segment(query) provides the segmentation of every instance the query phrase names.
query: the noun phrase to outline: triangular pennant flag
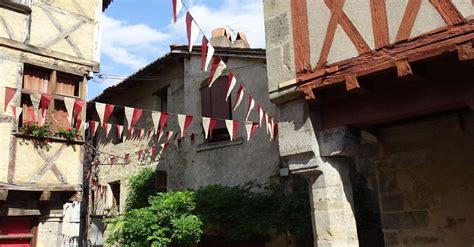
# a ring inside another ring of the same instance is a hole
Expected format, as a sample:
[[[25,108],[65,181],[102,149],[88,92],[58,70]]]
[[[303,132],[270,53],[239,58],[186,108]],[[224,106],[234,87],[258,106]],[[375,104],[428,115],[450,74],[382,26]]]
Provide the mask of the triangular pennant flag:
[[[190,136],[190,140],[192,145],[196,144],[195,143],[195,135],[193,132]]]
[[[251,138],[255,132],[257,127],[258,127],[258,123],[254,122],[246,122],[247,139],[247,141],[250,141]]]
[[[106,123],[104,123],[103,126],[106,132],[106,137],[108,136],[112,127],[112,124]]]
[[[33,108],[29,107],[27,108],[28,112],[28,115],[29,113],[30,117],[33,121],[34,122],[36,122],[36,117],[35,110]]]
[[[152,156],[155,156],[157,152],[157,149],[156,144],[153,144],[152,147]]]
[[[203,35],[202,39],[201,48],[201,70],[204,70],[206,62],[206,58],[208,45],[208,40],[205,35],[204,37]]]
[[[209,128],[209,139],[212,139],[213,134],[213,130],[217,122],[217,120],[213,118],[210,119]]]
[[[172,0],[172,23],[176,23],[177,19],[177,17],[179,13],[182,8],[183,4],[182,4],[181,0]]]
[[[236,79],[233,74],[231,70],[230,72],[229,70],[228,81],[226,96],[226,101],[228,101],[228,99],[232,91],[236,84]]]
[[[121,137],[123,133],[123,127],[122,125],[118,125],[117,123],[116,127],[117,129],[117,133],[118,139],[121,139]]]
[[[243,85],[240,85],[239,90],[238,88],[237,93],[233,109],[235,111],[240,104],[242,100],[244,95],[243,90],[244,92],[244,88]]]
[[[273,118],[270,118],[270,134],[271,140],[274,140],[274,132],[275,134],[274,129],[274,122]]]
[[[273,132],[273,136],[274,140],[278,138],[278,125],[279,125],[278,123],[274,123],[274,127],[273,125],[274,129]]]
[[[263,123],[267,125],[267,114],[264,110],[263,113]],[[268,134],[268,131],[267,132]]]
[[[217,78],[219,78],[222,74],[222,73],[227,66],[226,65],[219,56],[214,56],[210,73],[209,80],[209,87],[212,87],[213,84]]]
[[[136,152],[138,156],[138,160],[140,160],[142,155],[144,151],[145,150],[138,150],[140,151]]]
[[[248,107],[246,116],[246,120],[248,120],[248,118],[252,109],[254,108],[255,104],[255,102],[250,94],[249,93]]]
[[[76,121],[78,120],[78,118],[82,111],[84,107],[85,102],[84,100],[76,99],[74,102],[74,116],[73,116]]]
[[[99,117],[99,123],[103,123],[103,119],[105,118],[103,118],[105,111],[105,104],[103,103],[95,102],[95,107]]]
[[[193,45],[198,37],[199,35],[199,27],[198,27],[190,13],[191,12],[187,12],[186,17],[186,27],[188,42],[189,51],[191,52],[192,50]]]
[[[160,121],[161,116],[161,112],[152,112],[152,119],[154,127],[155,134],[156,133],[157,133]]]
[[[167,131],[166,134],[166,142],[169,142],[170,141],[172,137],[174,132],[172,131]]]
[[[149,138],[150,138],[150,136],[153,131],[152,129],[148,129],[146,132],[146,137]]]
[[[44,116],[45,109],[46,110],[49,106],[49,105],[52,100],[52,95],[44,93],[42,93],[41,96],[40,105],[39,107],[41,110],[42,115]]]
[[[273,128],[272,123],[273,122],[272,117],[268,116],[267,129],[267,134],[270,134],[270,138],[272,139],[272,132]]]
[[[30,99],[32,103],[33,107],[33,113],[34,115],[33,120],[36,121],[38,115],[38,111],[41,99],[41,94],[35,92],[30,94]],[[31,112],[30,113],[31,115]],[[39,122],[39,119],[38,120]]]
[[[98,127],[99,123],[95,121],[90,121],[89,123],[89,127],[90,135],[91,137],[95,136],[96,131]]]
[[[168,118],[168,113],[162,112],[160,117],[160,121],[159,132],[162,132],[167,122]]]
[[[239,124],[239,122],[238,121],[230,120],[225,120],[226,127],[229,133],[230,139],[232,141],[236,138],[238,130]]]
[[[103,120],[104,123],[107,123],[114,109],[114,105],[108,104],[106,104],[105,107],[104,115]]]
[[[134,108],[132,118],[131,124],[133,128],[134,127],[140,118],[142,114],[143,110],[141,109]]]
[[[15,88],[5,87],[5,91],[4,106],[4,111],[6,111],[8,105],[15,95],[17,91]]]
[[[204,69],[204,71],[207,71],[208,68],[212,58],[213,58],[215,50],[213,46],[210,44],[208,44],[207,51],[206,59]]]
[[[125,117],[125,119],[127,123],[127,130],[130,130],[131,128],[131,124],[133,116],[134,110],[134,108],[128,107],[124,107]]]
[[[75,98],[65,97],[64,98],[64,102],[66,109],[68,117],[67,118],[72,128],[73,119],[73,115],[75,100],[76,100]]]
[[[259,126],[262,126],[263,110],[260,105],[261,104],[257,104],[257,108],[259,115]]]
[[[184,115],[180,114],[178,114],[178,122],[180,127],[181,133],[181,137],[184,137],[185,135],[186,130],[187,130],[191,123],[193,118],[193,116]]]
[[[202,124],[204,131],[205,137],[207,140],[208,136],[208,135],[210,124],[211,119],[207,117],[202,117]]]
[[[11,105],[12,112],[16,122],[17,123],[19,122],[19,118],[22,112],[23,108],[21,107],[19,107]]]
[[[137,131],[138,140],[139,139],[143,138],[142,137],[142,131],[143,133],[142,128],[138,128]]]

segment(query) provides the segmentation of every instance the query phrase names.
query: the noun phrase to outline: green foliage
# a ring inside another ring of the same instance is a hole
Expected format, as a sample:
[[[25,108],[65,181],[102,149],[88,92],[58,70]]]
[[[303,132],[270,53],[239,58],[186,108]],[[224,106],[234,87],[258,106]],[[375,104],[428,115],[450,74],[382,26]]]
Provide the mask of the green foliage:
[[[49,137],[51,133],[50,130],[50,124],[46,123],[41,126],[39,124],[32,121],[33,122],[25,122],[22,127],[21,130],[22,133],[31,137],[40,138],[45,138]]]
[[[149,200],[148,202],[149,197],[155,194],[154,182],[155,175],[154,171],[150,168],[146,168],[141,170],[137,175],[133,176],[129,179],[129,193],[126,202],[126,209],[128,210],[146,207],[149,206]]]
[[[74,128],[69,128],[71,129],[65,130],[60,128],[57,132],[56,134],[59,136],[64,138],[69,141],[72,141],[78,138],[79,138],[78,130]]]
[[[189,246],[198,243],[203,233],[201,220],[193,213],[195,209],[195,199],[193,193],[189,191],[180,192],[160,193],[150,198],[149,202],[150,206],[138,209],[133,209],[127,212],[122,216],[112,219],[108,221],[108,226],[110,230],[110,234],[107,240],[108,244],[117,244],[121,246]]]

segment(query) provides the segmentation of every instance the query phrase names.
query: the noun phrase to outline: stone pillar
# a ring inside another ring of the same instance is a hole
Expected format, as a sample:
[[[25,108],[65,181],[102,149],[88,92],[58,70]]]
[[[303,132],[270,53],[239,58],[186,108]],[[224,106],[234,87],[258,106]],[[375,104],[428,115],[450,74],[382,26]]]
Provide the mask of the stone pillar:
[[[333,246],[359,246],[349,169],[352,164],[350,156],[354,154],[358,144],[358,140],[352,136],[347,128],[343,127],[325,131],[318,131],[317,120],[318,113],[317,109],[310,109],[306,102],[302,100],[296,100],[280,106],[280,132],[279,136],[280,150],[283,162],[287,165],[292,173],[303,176],[308,182],[310,187],[310,199],[312,210],[312,216],[314,240],[314,246],[320,247]]]
[[[37,246],[39,247],[62,246],[62,215],[58,216],[47,216],[40,218],[40,221],[38,225],[37,240]]]

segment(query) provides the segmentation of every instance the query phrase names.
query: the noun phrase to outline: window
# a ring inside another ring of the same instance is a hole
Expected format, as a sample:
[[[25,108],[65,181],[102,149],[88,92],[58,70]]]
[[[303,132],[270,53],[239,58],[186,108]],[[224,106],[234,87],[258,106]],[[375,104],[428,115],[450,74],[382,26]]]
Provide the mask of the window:
[[[232,119],[231,102],[230,96],[228,101],[226,101],[226,97],[227,85],[228,77],[221,77],[216,80],[211,88],[208,87],[208,82],[206,79],[201,85],[201,108],[203,117],[211,117],[221,119]],[[211,142],[215,142],[227,140],[230,140],[230,137],[227,131],[224,121],[217,121],[216,125],[213,132],[212,140],[208,140]]]
[[[153,96],[155,96],[155,110],[163,112],[167,112],[168,98],[168,88],[170,87],[166,87],[162,89],[161,89],[154,93],[153,92]]]
[[[24,122],[39,121],[35,113],[39,113],[34,108],[30,98],[31,93],[47,93],[53,95],[53,99],[46,112],[45,116],[41,116],[43,121],[51,123],[51,131],[55,132],[59,129],[68,129],[75,126],[75,123],[69,123],[67,111],[64,102],[64,96],[76,98],[84,97],[81,93],[81,88],[83,85],[83,77],[68,74],[31,65],[25,65],[24,70],[23,82],[21,100],[21,105],[23,108],[23,112],[21,116],[19,125]]]
[[[116,206],[120,211],[120,181],[118,181],[109,184],[112,192],[113,200],[113,206]]]
[[[165,171],[156,171],[155,178],[155,191],[158,192],[166,192],[167,190],[167,172]]]

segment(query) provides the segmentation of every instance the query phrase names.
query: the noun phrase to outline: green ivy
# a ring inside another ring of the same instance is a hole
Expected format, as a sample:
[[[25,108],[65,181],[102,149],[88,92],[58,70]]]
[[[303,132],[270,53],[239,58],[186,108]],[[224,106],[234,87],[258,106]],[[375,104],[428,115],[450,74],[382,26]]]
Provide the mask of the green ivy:
[[[128,182],[129,188],[129,193],[127,197],[126,204],[126,209],[128,210],[146,207],[149,206],[149,200],[148,202],[149,197],[155,194],[155,175],[154,171],[150,168],[146,168],[142,170],[136,175],[131,177]]]

